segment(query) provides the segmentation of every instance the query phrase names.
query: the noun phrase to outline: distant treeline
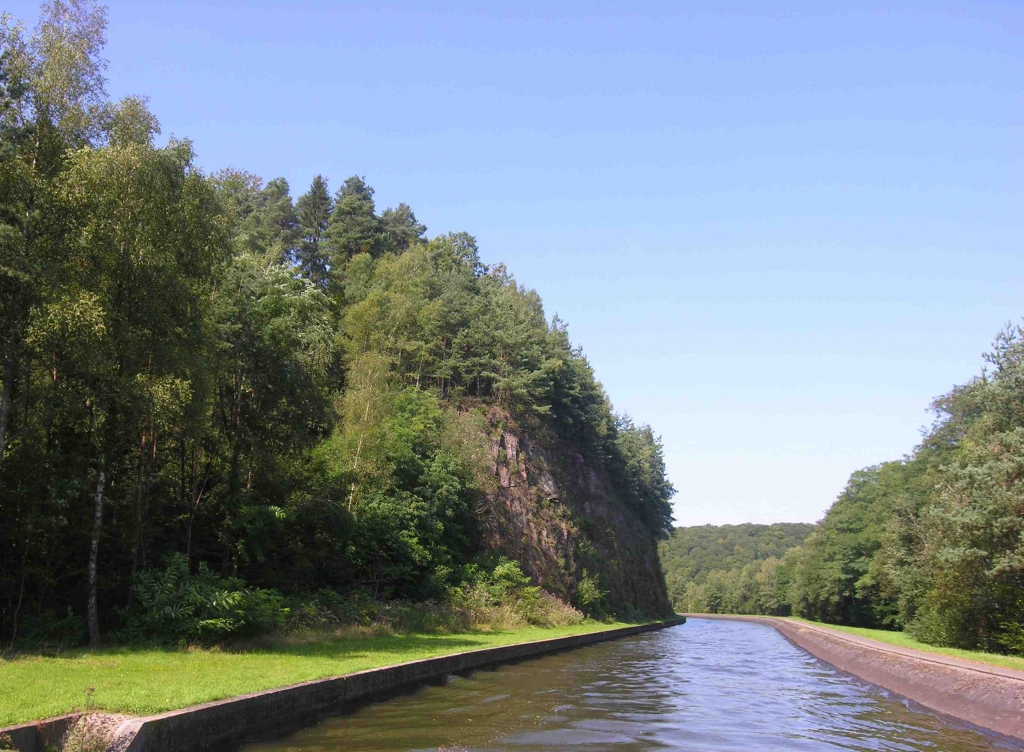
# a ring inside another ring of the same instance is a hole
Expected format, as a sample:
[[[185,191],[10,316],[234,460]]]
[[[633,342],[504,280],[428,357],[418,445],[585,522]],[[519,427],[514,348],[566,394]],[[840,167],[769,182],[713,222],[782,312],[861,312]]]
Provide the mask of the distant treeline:
[[[934,401],[935,423],[910,457],[857,471],[821,521],[802,545],[752,561],[738,552],[731,558],[689,553],[689,541],[717,536],[725,540],[722,528],[680,528],[662,548],[663,560],[676,608],[692,611],[794,615],[834,623],[905,630],[918,639],[932,644],[1005,652],[1024,653],[1024,327],[1007,327],[996,339],[982,374]],[[758,533],[767,537],[774,526]]]
[[[738,525],[681,527],[674,530],[669,538],[659,544],[659,552],[671,598],[678,610],[711,613],[777,613],[780,603],[785,603],[787,582],[779,580],[776,572],[781,558],[791,549],[802,544],[815,528],[814,524],[798,523],[782,523],[763,525],[749,524]]]
[[[86,0],[46,3],[34,31],[3,15],[0,28],[0,634],[3,645],[98,640],[116,630],[124,639],[209,639],[275,628],[288,615],[353,594],[373,598],[437,599],[462,586],[522,591],[517,566],[497,560],[482,544],[478,526],[494,484],[489,436],[513,418],[539,435],[554,435],[607,474],[623,513],[654,539],[671,526],[670,495],[659,441],[650,429],[617,415],[582,352],[571,344],[563,323],[546,317],[539,295],[520,286],[503,265],[485,266],[472,236],[457,232],[430,237],[407,204],[379,211],[369,184],[354,175],[332,193],[321,175],[294,201],[287,182],[230,169],[208,176],[196,167],[190,142],[154,143],[159,124],[140,97],[111,102],[104,91],[106,9]],[[585,609],[596,608],[602,592],[584,572],[574,572],[581,588],[560,594]]]

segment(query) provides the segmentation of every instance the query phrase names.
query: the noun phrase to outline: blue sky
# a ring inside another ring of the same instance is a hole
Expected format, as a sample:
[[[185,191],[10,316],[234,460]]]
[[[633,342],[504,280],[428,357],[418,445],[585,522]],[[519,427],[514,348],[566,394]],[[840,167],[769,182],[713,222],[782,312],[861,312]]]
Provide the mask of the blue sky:
[[[375,187],[380,208],[406,201],[431,231],[466,230],[478,236],[485,262],[505,261],[523,284],[537,289],[588,354],[617,408],[653,425],[664,439],[679,524],[818,520],[855,468],[904,455],[917,443],[931,399],[980,372],[982,354],[1001,325],[1024,316],[1024,35],[1024,5],[1017,3],[646,3],[488,3],[124,2],[110,1],[110,93],[148,95],[166,134],[191,138],[205,170],[231,166],[288,179],[297,196],[320,171],[335,185],[357,173]],[[7,10],[34,21],[37,4],[7,0]]]

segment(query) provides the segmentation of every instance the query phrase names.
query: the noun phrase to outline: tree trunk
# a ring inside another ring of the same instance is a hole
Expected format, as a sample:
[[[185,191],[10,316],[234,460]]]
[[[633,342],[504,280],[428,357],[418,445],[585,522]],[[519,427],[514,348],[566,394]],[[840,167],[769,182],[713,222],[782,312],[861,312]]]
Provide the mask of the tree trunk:
[[[23,601],[27,570],[27,560],[31,539],[31,527],[26,530],[25,543],[21,566],[21,574],[19,592],[17,603],[13,613],[13,623],[12,632],[9,645],[9,649],[13,649],[17,635],[19,614]]]
[[[198,485],[197,471],[198,461],[198,450],[194,449],[190,483],[191,493],[191,503],[189,520],[187,524],[186,539],[186,561],[190,564],[192,536],[194,522],[201,502],[206,489],[213,460],[208,460],[202,484]]]
[[[87,609],[88,627],[90,644],[94,646],[99,645],[100,639],[98,616],[97,591],[97,573],[99,541],[102,523],[104,485],[105,487],[105,474],[102,464],[97,477],[97,483],[94,506],[93,527],[91,537],[88,570],[88,604]]]
[[[5,361],[3,376],[2,392],[0,392],[0,465],[2,465],[3,454],[11,406],[11,395],[14,367],[14,348],[9,346]]]
[[[351,511],[353,503],[356,488],[355,473],[357,471],[365,433],[365,425],[368,419],[368,415],[371,404],[372,394],[372,384],[369,392],[362,422],[353,465],[353,480],[350,487],[350,492],[347,505],[349,511]]]
[[[133,513],[130,573],[129,583],[134,580],[137,574],[139,565],[139,553],[142,535],[143,515],[142,507],[144,466],[146,447],[146,437],[144,432],[140,438],[139,456],[136,469],[136,495]],[[129,584],[128,601],[129,610],[132,604],[132,588]]]
[[[373,375],[368,388],[367,399],[363,419],[360,425],[360,431],[352,469],[353,473],[353,480],[350,487],[350,492],[347,505],[349,511],[351,512],[353,504],[356,487],[357,486],[355,476],[358,466],[365,435],[369,412],[372,404],[373,394],[373,390],[382,369],[379,368]]]

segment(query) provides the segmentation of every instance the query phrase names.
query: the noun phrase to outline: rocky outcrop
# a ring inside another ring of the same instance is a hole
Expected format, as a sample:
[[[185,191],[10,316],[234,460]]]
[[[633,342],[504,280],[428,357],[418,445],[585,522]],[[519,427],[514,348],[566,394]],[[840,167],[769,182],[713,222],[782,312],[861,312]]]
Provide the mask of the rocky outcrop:
[[[497,484],[489,494],[479,517],[484,545],[492,551],[521,561],[524,569],[541,587],[570,601],[575,601],[577,585],[585,573],[597,577],[608,607],[620,615],[640,614],[657,615],[672,613],[658,557],[656,536],[615,491],[614,484],[600,465],[583,456],[570,443],[547,434],[541,429],[528,430],[516,424],[509,414],[493,409],[488,417],[490,470]]]

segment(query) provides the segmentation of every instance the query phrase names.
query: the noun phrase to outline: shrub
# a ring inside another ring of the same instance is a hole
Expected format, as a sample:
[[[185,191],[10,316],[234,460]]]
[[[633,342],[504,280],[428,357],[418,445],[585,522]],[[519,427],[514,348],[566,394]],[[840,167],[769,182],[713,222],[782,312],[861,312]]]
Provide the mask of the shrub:
[[[205,563],[200,563],[196,573],[191,573],[184,555],[176,554],[169,561],[166,569],[145,571],[137,575],[133,583],[134,605],[126,615],[126,627],[118,636],[125,641],[190,642],[212,642],[231,637],[251,636],[272,631],[284,624],[287,613],[282,596],[275,590],[248,588],[242,579],[222,577],[211,572]]]
[[[1020,654],[1024,654],[1024,624],[1013,622],[1005,622],[1000,625],[1003,633],[997,637],[997,641],[1006,649],[1011,653]]]
[[[460,588],[450,588],[448,599],[455,607],[465,612],[467,620],[474,626],[496,629],[513,629],[528,625],[551,627],[577,624],[585,618],[583,614],[539,587],[530,585],[529,577],[522,572],[519,562],[502,557],[490,574],[475,567],[467,570],[467,582]]]
[[[602,613],[602,603],[607,591],[601,591],[599,584],[599,575],[590,576],[586,568],[583,568],[582,577],[577,585],[577,602],[582,612],[590,616]]]
[[[58,649],[76,646],[83,641],[85,634],[84,622],[81,617],[75,615],[69,606],[64,617],[58,617],[53,611],[45,611],[38,615],[26,617],[19,628],[16,643],[19,648],[48,649]]]
[[[366,591],[354,590],[342,595],[323,589],[311,597],[297,597],[289,601],[288,631],[300,639],[315,638],[325,633],[348,636],[371,634],[398,634],[412,632],[455,632],[471,630],[513,630],[530,625],[552,627],[578,624],[586,618],[581,612],[538,587],[530,585],[518,562],[502,558],[490,573],[477,565],[466,566],[461,574],[462,585],[445,585],[443,597],[419,602],[379,600]],[[452,574],[446,571],[438,574],[439,588]]]

